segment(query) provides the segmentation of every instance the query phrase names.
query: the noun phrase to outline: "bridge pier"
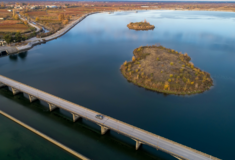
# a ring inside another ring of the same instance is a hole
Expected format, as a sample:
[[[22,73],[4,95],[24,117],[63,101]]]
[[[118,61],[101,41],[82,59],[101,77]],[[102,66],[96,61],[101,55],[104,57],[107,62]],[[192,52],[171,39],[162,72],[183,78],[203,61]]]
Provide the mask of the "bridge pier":
[[[49,105],[49,110],[52,111],[57,108],[54,104],[48,103]]]
[[[101,135],[103,135],[110,129],[102,125],[100,125],[101,127]]]
[[[4,83],[0,82],[0,88],[6,86]]]
[[[136,141],[136,150],[138,150],[141,145],[142,144],[144,144],[140,141],[135,139],[132,139]]]
[[[37,100],[37,98],[31,95],[27,95],[29,96],[29,99],[31,103],[36,100]]]
[[[12,87],[11,87],[13,94],[14,95],[18,94],[19,93],[21,92],[17,89]]]
[[[76,114],[72,113],[73,118],[73,122],[75,122],[78,118],[79,120],[80,116]]]

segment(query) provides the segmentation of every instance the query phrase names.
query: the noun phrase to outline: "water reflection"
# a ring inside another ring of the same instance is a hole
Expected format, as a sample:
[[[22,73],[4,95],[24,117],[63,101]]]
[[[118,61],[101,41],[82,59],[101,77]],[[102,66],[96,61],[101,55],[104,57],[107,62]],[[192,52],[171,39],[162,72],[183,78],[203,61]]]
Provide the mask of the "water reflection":
[[[1,51],[0,53],[0,57],[6,56],[7,54],[7,52],[5,51]]]
[[[26,52],[22,52],[17,55],[22,59],[25,59],[27,57],[28,51],[24,51]]]
[[[17,61],[18,57],[17,54],[12,54],[14,55],[9,55],[9,59],[12,61]]]

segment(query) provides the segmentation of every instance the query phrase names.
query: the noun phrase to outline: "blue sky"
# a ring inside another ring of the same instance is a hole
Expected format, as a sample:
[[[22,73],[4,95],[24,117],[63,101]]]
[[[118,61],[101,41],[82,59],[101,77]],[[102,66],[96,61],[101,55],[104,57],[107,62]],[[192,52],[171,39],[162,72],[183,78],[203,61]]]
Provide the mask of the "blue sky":
[[[160,1],[167,2],[172,1],[176,2],[180,0],[81,0],[84,1],[110,1],[108,2],[117,1],[127,1],[131,2],[136,1],[141,2],[139,1],[145,2],[149,2]],[[179,1],[183,1],[198,2],[196,1],[205,2],[235,2],[235,0],[205,0],[207,1],[203,0],[181,0]],[[19,1],[17,2],[24,1],[55,1],[53,2],[60,1],[81,1],[79,0],[6,0],[8,1],[3,0],[3,2],[16,1],[14,2]]]

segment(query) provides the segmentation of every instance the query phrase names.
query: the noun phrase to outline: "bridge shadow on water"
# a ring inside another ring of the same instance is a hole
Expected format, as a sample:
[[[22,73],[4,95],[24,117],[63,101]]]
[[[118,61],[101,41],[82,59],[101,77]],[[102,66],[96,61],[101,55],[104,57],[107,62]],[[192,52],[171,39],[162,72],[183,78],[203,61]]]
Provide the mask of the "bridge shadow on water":
[[[30,103],[28,99],[28,95],[21,93],[14,96],[7,86],[0,89],[0,95],[6,98],[16,104],[5,107],[0,105],[0,109],[27,124],[65,145],[92,159],[109,159],[107,155],[105,157],[105,154],[109,154],[113,156],[113,152],[119,156],[113,157],[112,160],[119,159],[133,159],[142,160],[140,159],[149,160],[163,160],[170,159],[174,160],[175,158],[163,152],[157,150],[149,146],[142,145],[138,151],[135,150],[135,142],[129,138],[117,133],[113,131],[108,131],[105,135],[101,135],[99,126],[85,119],[79,119],[74,123],[72,119],[72,114],[68,112],[61,109],[56,109],[50,113],[47,103],[40,100],[37,100],[32,103]],[[81,143],[91,143],[90,149],[84,149]],[[103,157],[99,155],[102,153],[94,153],[96,152],[100,152],[101,150],[106,152]]]

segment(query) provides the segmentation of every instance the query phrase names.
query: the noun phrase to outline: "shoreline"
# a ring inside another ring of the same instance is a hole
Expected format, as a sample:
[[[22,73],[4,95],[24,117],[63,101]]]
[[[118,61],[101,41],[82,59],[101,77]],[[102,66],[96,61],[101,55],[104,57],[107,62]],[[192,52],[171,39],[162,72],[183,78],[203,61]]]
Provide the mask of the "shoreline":
[[[139,83],[137,83],[131,80],[132,79],[128,79],[128,77],[124,74],[122,70],[121,71],[121,72],[124,77],[128,82],[133,83],[133,84],[143,88],[144,89],[150,90],[155,92],[167,94],[182,95],[193,95],[198,93],[202,93],[206,91],[197,90],[199,91],[190,92],[186,93],[188,92],[180,92],[180,93],[178,92],[163,90],[158,89],[149,87],[144,85],[142,85]]]
[[[15,118],[0,110],[0,114],[6,117],[7,118],[8,118],[14,122],[31,131],[41,137],[47,140],[55,145],[68,152],[76,157],[80,158],[78,159],[86,160],[90,160],[90,159],[75,151],[62,144],[46,135],[39,131],[18,120]]]
[[[29,50],[33,48],[34,46],[42,44],[58,38],[62,36],[84,19],[88,16],[93,14],[100,13],[119,12],[138,11],[165,11],[163,10],[170,11],[205,11],[212,12],[210,11],[219,12],[225,12],[234,13],[235,11],[214,10],[203,10],[197,9],[193,10],[183,9],[171,9],[167,8],[169,9],[148,9],[130,10],[122,10],[110,11],[106,11],[94,12],[86,14],[78,19],[70,23],[62,29],[51,35],[47,37],[40,38],[34,37],[26,41],[26,42],[29,41],[26,45],[22,46],[4,46],[5,49],[2,50],[0,46],[0,52],[5,51],[7,52],[7,55],[15,54]],[[31,26],[35,26],[34,24],[30,23]],[[39,26],[35,27],[38,31]],[[134,30],[136,30],[135,28]]]
[[[80,22],[88,16],[94,14],[99,13],[101,12],[92,12],[94,13],[89,13],[72,22],[66,26],[62,29],[51,35],[47,37],[40,38],[34,37],[30,39],[29,38],[29,42],[31,40],[33,42],[30,42],[26,45],[24,46],[19,46],[15,48],[19,51],[17,53],[21,52],[26,51],[32,48],[36,45],[37,45],[48,42],[49,41],[56,39],[62,36],[74,27]],[[15,53],[10,53],[13,54]]]
[[[26,42],[29,41],[26,45],[22,46],[5,46],[6,49],[5,50],[7,53],[7,55],[15,54],[26,51],[32,48],[37,45],[39,45],[43,43],[45,43],[58,38],[64,35],[65,34],[74,27],[80,22],[88,16],[94,14],[99,13],[103,13],[101,12],[94,12],[86,14],[85,15],[74,21],[73,21],[66,26],[62,29],[58,31],[52,35],[51,35],[47,37],[40,38],[34,37],[26,41]],[[0,48],[0,51],[4,51],[2,50]]]

